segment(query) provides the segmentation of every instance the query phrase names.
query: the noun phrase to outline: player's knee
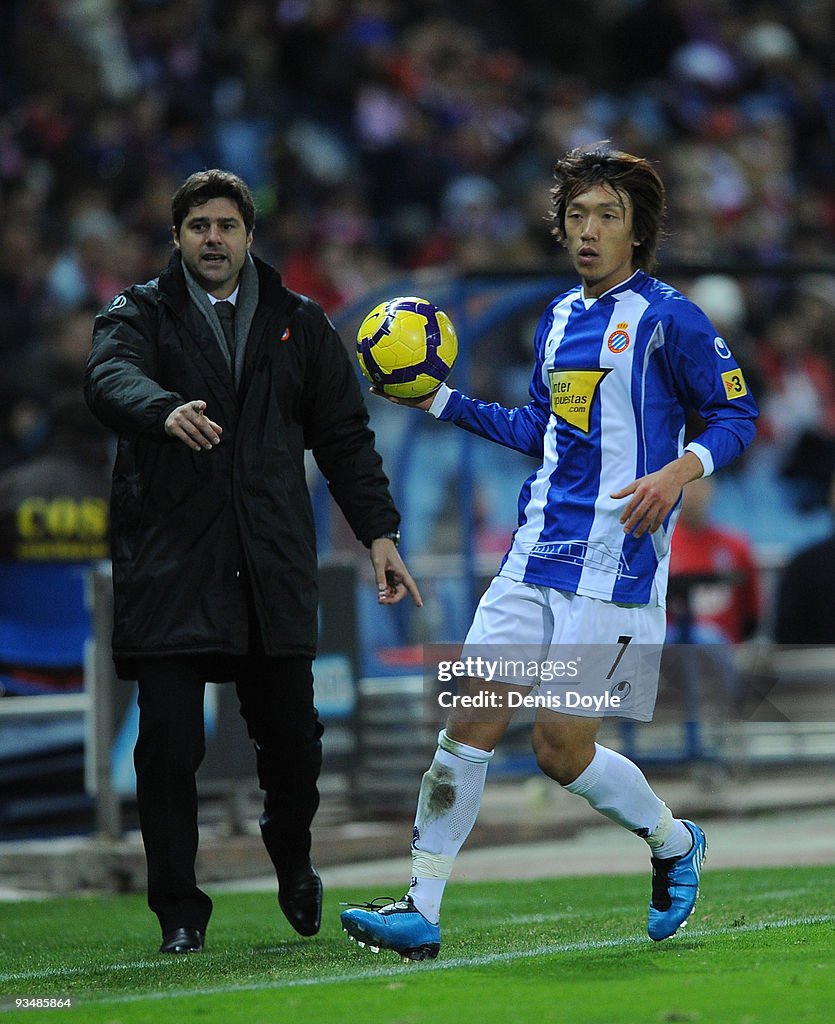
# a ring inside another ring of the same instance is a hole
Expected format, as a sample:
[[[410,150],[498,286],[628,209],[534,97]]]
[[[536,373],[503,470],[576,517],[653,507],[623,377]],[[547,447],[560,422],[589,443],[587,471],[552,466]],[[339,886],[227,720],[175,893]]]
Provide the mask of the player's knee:
[[[561,784],[565,784],[564,779],[566,772],[566,750],[562,744],[554,742],[545,737],[534,734],[532,742],[533,750],[538,768],[546,775]]]
[[[594,752],[592,743],[589,751],[589,743],[584,739],[579,741],[575,737],[554,735],[535,730],[532,739],[533,750],[538,768],[546,775],[561,785],[567,785],[574,781],[588,765]]]
[[[487,715],[484,721],[471,721],[467,717],[451,715],[446,724],[446,732],[449,738],[457,742],[486,751],[494,750],[506,731],[507,723],[487,720]]]

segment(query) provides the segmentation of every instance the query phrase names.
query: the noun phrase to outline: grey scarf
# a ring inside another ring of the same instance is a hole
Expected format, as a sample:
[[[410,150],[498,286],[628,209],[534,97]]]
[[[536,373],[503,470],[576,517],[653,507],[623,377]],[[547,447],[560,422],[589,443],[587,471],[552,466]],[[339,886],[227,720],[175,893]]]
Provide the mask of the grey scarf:
[[[241,273],[236,305],[235,326],[236,354],[233,375],[236,383],[240,383],[245,355],[246,342],[259,299],[258,275],[251,255],[247,254]],[[215,337],[231,371],[231,358],[222,327],[207,293],[195,280],[183,262],[182,267],[190,296],[206,320]]]

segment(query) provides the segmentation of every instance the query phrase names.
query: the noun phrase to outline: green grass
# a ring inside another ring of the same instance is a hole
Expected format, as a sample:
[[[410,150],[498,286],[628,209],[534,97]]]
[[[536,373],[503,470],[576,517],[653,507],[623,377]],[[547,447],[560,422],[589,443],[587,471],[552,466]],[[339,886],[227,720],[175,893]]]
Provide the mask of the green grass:
[[[348,942],[338,926],[339,900],[379,894],[329,890],[322,933],[313,940],[298,939],[281,917],[272,895],[266,893],[217,895],[205,954],[183,957],[158,956],[156,924],[139,896],[95,897],[0,905],[0,1007],[8,1008],[1,1021],[65,1020],[129,1024],[209,1022],[228,1024],[489,1024],[519,1020],[531,1024],[665,1024],[670,1021],[703,1024],[821,1024],[832,1019],[835,992],[835,867],[706,872],[702,896],[688,930],[662,944],[651,943],[643,929],[649,879],[635,876],[451,885],[445,902],[442,955],[433,963],[402,965],[392,953],[373,954]],[[71,997],[71,1009],[14,1010],[15,996]]]

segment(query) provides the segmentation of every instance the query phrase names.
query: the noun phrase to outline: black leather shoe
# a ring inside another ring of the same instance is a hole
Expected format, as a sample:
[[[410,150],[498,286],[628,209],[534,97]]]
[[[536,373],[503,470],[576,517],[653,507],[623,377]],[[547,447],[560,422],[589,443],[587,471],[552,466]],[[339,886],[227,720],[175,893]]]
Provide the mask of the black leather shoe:
[[[313,936],[320,930],[323,890],[321,878],[315,868],[311,864],[294,872],[283,874],[279,880],[279,889],[278,900],[280,908],[291,925],[302,936]]]
[[[180,927],[163,933],[163,942],[159,949],[160,953],[180,954],[202,952],[203,948],[204,936],[199,930],[187,927]]]

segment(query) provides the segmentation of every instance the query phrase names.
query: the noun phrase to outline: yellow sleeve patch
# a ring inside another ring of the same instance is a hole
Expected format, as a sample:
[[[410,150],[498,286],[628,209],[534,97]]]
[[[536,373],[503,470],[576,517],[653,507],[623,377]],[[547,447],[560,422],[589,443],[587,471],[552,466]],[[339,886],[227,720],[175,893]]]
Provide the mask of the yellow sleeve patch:
[[[747,387],[741,370],[737,368],[722,373],[721,377],[725,387],[726,397],[730,400],[742,397],[748,394]]]

